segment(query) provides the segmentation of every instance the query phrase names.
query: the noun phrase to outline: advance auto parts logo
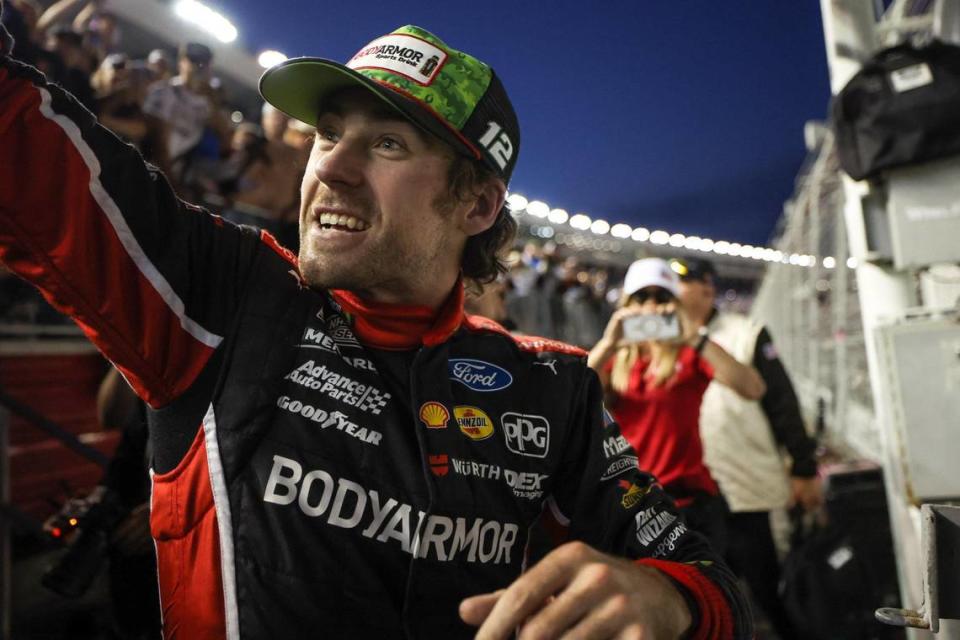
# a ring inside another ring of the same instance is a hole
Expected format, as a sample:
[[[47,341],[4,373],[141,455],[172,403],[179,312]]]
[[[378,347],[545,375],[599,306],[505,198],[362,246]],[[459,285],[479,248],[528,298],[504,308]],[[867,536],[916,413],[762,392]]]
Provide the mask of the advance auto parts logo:
[[[495,365],[483,361],[472,359],[459,358],[449,360],[448,365],[451,380],[459,382],[471,390],[482,392],[498,391],[508,387],[513,383],[512,375],[504,369]]]
[[[455,419],[462,433],[473,440],[484,440],[490,437],[494,431],[493,423],[487,414],[479,408],[471,406],[454,406],[454,413]]]
[[[419,411],[419,420],[429,429],[445,429],[450,416],[448,410],[440,403],[434,401],[424,402]]]

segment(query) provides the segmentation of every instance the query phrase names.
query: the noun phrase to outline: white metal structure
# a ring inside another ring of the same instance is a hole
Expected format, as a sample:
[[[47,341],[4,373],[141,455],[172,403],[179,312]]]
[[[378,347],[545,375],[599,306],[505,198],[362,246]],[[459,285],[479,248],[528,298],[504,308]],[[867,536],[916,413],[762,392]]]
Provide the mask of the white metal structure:
[[[786,205],[776,248],[785,253],[811,254],[820,258],[812,269],[790,269],[778,264],[769,265],[752,313],[770,327],[811,415],[821,408],[828,428],[827,439],[836,449],[883,464],[903,607],[923,612],[925,563],[921,542],[921,507],[924,503],[960,500],[960,475],[955,471],[960,452],[960,333],[957,286],[936,273],[955,274],[960,257],[960,231],[949,237],[915,217],[902,215],[912,207],[931,207],[944,213],[937,220],[950,219],[957,199],[953,186],[960,184],[960,161],[950,160],[890,172],[873,184],[852,181],[837,165],[833,137],[825,126],[810,124],[806,133],[810,156],[797,182],[795,197]],[[960,43],[960,0],[897,0],[884,9],[884,3],[861,0],[820,0],[832,92],[836,95],[870,55],[907,37],[936,37]],[[929,624],[941,638],[960,638],[960,622],[945,620]],[[932,637],[929,631],[910,630],[910,638]],[[951,226],[960,230],[960,209]]]

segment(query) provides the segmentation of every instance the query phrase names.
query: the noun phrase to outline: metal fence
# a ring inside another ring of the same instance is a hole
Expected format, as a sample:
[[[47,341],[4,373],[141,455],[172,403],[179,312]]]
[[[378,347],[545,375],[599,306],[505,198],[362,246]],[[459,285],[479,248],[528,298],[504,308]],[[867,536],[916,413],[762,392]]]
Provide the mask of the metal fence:
[[[751,313],[771,330],[781,357],[793,379],[809,423],[823,419],[827,444],[847,455],[880,460],[881,452],[878,431],[874,423],[873,404],[853,261],[849,257],[843,211],[844,195],[831,132],[824,126],[812,123],[807,127],[812,148],[797,178],[794,194],[786,204],[772,245],[787,256],[814,256],[808,266],[791,263],[789,259],[769,265],[756,297]]]

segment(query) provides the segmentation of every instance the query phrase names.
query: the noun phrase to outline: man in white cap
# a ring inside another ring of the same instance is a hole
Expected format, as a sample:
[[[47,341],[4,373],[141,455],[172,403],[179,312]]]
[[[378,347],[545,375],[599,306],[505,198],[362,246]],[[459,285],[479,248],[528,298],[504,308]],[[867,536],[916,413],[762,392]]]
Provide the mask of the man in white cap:
[[[519,126],[505,90],[490,66],[409,25],[368,43],[345,65],[322,59],[294,59],[268,71],[260,83],[263,96],[283,112],[317,125],[317,136],[301,191],[299,261],[266,234],[233,225],[177,200],[164,179],[32,69],[2,57],[0,63],[0,258],[73,317],[148,403],[154,459],[151,525],[156,544],[166,634],[188,638],[445,637],[509,638],[522,624],[524,636],[749,638],[752,622],[731,574],[701,536],[688,530],[652,476],[636,470],[613,422],[604,419],[598,382],[579,349],[544,339],[515,339],[491,321],[463,315],[463,281],[490,281],[501,268],[497,255],[516,228],[503,203],[519,146]],[[529,528],[550,525],[566,540],[534,567],[524,567]]]

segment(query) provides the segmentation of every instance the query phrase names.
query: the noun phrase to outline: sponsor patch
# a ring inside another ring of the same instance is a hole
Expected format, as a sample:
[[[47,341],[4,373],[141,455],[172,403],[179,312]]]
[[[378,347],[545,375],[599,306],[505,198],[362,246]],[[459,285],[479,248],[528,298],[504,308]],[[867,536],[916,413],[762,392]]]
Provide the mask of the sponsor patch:
[[[638,468],[638,458],[634,456],[621,456],[610,463],[601,477],[601,481],[606,481],[628,471]]]
[[[679,522],[670,532],[662,542],[657,546],[652,555],[655,558],[663,557],[673,552],[676,548],[676,541],[688,531],[684,523]]]
[[[309,360],[287,375],[285,378],[308,389],[316,391],[344,404],[374,415],[379,415],[391,397],[388,392],[383,392],[369,385],[361,384],[348,377],[333,371],[325,365],[317,365],[314,360]]]
[[[621,504],[623,508],[629,510],[636,506],[650,491],[652,485],[641,487],[634,483],[630,485],[626,492],[621,498]]]
[[[511,451],[519,455],[538,458],[545,458],[549,450],[550,434],[549,422],[541,416],[507,412],[500,417],[507,447]]]
[[[630,444],[623,435],[618,435],[606,438],[603,443],[603,447],[605,458],[609,459],[622,453],[630,448]]]
[[[430,43],[410,35],[398,34],[391,34],[375,40],[355,54],[345,65],[352,69],[374,68],[386,70],[403,76],[417,83],[425,86],[432,83],[448,56],[446,52]]]
[[[533,362],[533,365],[537,365],[542,366],[549,368],[551,372],[555,375],[557,375],[556,365],[557,361],[556,359],[549,359],[551,360]]]
[[[450,464],[455,474],[467,477],[474,477],[505,482],[511,489],[516,497],[532,500],[542,498],[544,491],[542,487],[543,481],[549,477],[547,474],[540,474],[533,472],[511,470],[493,464],[450,458]]]
[[[362,348],[353,333],[347,320],[343,316],[335,315],[330,317],[327,326],[334,341],[340,346],[355,348]]]
[[[446,476],[449,470],[448,457],[446,454],[428,455],[428,461],[430,465],[431,471],[435,476],[440,477]]]
[[[645,547],[649,546],[667,530],[667,528],[677,520],[677,516],[668,512],[658,512],[652,507],[637,514],[635,518],[637,530],[637,540]]]
[[[325,430],[332,427],[364,442],[378,446],[383,435],[378,431],[360,426],[348,419],[346,415],[338,411],[330,412],[298,400],[294,400],[287,396],[281,396],[277,401],[277,406],[281,409],[301,416],[318,424],[320,428]]]
[[[454,413],[455,419],[462,433],[473,440],[483,440],[488,438],[494,433],[494,427],[492,421],[484,411],[476,407],[470,406],[454,406]]]
[[[268,509],[288,509],[307,517],[380,543],[396,546],[414,558],[427,558],[432,561],[489,564],[512,564],[511,555],[518,538],[519,528],[518,524],[482,518],[449,517],[439,514],[428,514],[395,498],[383,495],[352,480],[334,475],[323,469],[305,470],[299,461],[274,454],[272,466],[263,495],[263,502],[269,504]]]
[[[419,413],[419,418],[428,429],[445,429],[450,416],[449,411],[440,403],[433,401],[427,401],[421,407]]]
[[[482,392],[489,392],[502,390],[510,386],[513,380],[512,375],[503,368],[480,360],[459,358],[449,360],[448,365],[451,380],[459,382],[471,390]]]

